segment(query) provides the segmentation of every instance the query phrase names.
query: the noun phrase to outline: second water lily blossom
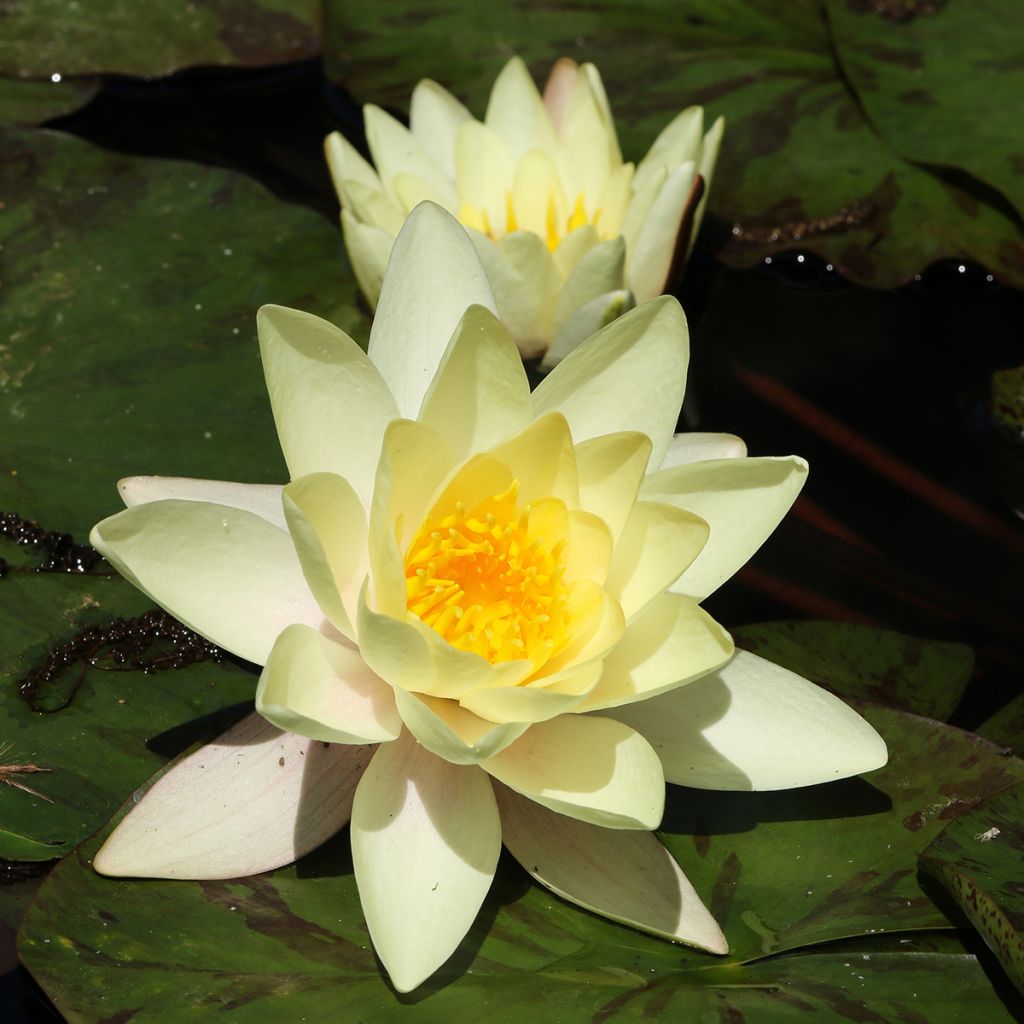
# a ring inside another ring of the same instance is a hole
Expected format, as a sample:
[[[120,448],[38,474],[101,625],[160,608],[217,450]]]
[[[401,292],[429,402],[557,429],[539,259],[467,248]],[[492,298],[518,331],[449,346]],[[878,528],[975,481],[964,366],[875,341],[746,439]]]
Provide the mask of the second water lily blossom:
[[[438,207],[424,203],[413,212],[395,243],[366,354],[341,330],[311,315],[274,306],[260,310],[259,333],[268,389],[291,481],[284,487],[155,477],[122,481],[127,509],[97,525],[91,540],[121,573],[188,625],[234,654],[263,666],[253,716],[163,774],[119,824],[95,858],[95,869],[107,875],[202,879],[249,875],[291,862],[349,823],[355,875],[370,937],[396,989],[409,992],[436,971],[459,946],[488,892],[502,841],[532,876],[561,896],[617,921],[721,954],[727,941],[680,869],[655,837],[667,781],[714,789],[776,789],[828,781],[880,767],[887,751],[875,731],[845,704],[797,675],[741,651],[698,603],[740,567],[775,527],[798,493],[807,469],[800,458],[701,458],[737,452],[730,439],[673,437],[687,372],[686,323],[676,300],[664,297],[638,307],[577,348],[531,395],[516,346],[497,317],[484,271],[464,230]]]
[[[413,90],[409,129],[374,104],[364,107],[366,134],[375,169],[336,131],[326,141],[327,158],[342,205],[342,227],[357,279],[371,306],[376,304],[391,247],[406,215],[422,200],[429,199],[448,209],[468,228],[489,277],[499,315],[526,357],[544,355],[549,367],[622,311],[664,292],[676,255],[685,256],[700,223],[724,127],[720,118],[705,133],[702,107],[686,108],[669,123],[637,166],[623,161],[609,103],[597,68],[564,58],[555,63],[542,97],[521,58],[512,58],[497,76],[482,123],[438,83],[424,79]]]

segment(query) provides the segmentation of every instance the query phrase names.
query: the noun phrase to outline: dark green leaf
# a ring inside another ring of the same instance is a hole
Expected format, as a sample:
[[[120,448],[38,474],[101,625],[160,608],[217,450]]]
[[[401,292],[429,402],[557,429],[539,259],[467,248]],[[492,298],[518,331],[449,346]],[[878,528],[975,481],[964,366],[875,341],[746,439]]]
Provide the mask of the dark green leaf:
[[[999,745],[1018,751],[1024,751],[1024,696],[1018,696],[987,720],[976,730],[978,734]]]
[[[1014,984],[1024,992],[1024,892],[1021,869],[1024,858],[1024,787],[1018,785],[992,797],[955,821],[927,848],[921,859],[922,867],[944,885],[996,955]]]
[[[91,872],[94,840],[66,859],[45,883],[22,928],[21,950],[28,967],[71,1019],[92,1022],[131,1009],[133,1021],[179,1021],[183,1013],[224,1011],[243,1022],[334,1019],[341,1007],[351,1020],[457,1020],[484,1012],[510,1021],[528,1016],[574,1021],[664,1019],[788,1021],[809,1008],[817,1015],[798,1019],[951,1022],[975,1011],[992,1021],[1011,1020],[972,957],[944,942],[916,945],[903,955],[896,939],[876,947],[873,932],[942,928],[947,924],[914,880],[917,855],[950,817],[974,805],[988,793],[1024,778],[1024,766],[965,733],[894,711],[876,711],[872,717],[891,745],[893,763],[865,780],[785,794],[707,794],[673,789],[664,839],[723,922],[734,952],[723,961],[666,943],[577,910],[539,889],[509,860],[503,860],[494,888],[468,938],[439,974],[413,996],[397,998],[381,979],[361,915],[345,833],[295,866],[249,879],[221,882],[112,881]],[[772,956],[783,951],[858,934],[871,939],[797,956]]]
[[[974,666],[973,652],[965,645],[920,639],[889,631],[850,623],[794,621],[755,624],[731,630],[737,645],[830,688],[843,697],[870,701],[940,720],[947,720],[960,702]]]
[[[85,105],[94,95],[98,87],[94,80],[84,79],[54,82],[50,81],[17,81],[0,77],[0,125],[34,125],[71,112]]]
[[[232,65],[259,66],[310,58],[319,52],[320,6],[318,0],[196,0],[187,4],[178,0],[152,0],[144,4],[121,0],[6,0],[3,9],[3,33],[0,39],[0,73],[18,77],[48,77],[55,72],[66,76],[104,72],[156,77],[183,67],[203,65]]]
[[[413,0],[329,0],[326,51],[333,72],[362,102],[383,102],[407,111],[412,86],[422,77],[433,77],[460,95],[479,116],[495,74],[511,53],[521,53],[541,80],[558,55],[596,62],[604,77],[627,159],[639,159],[658,131],[681,107],[703,103],[709,116],[726,115],[727,126],[709,209],[733,228],[719,254],[734,265],[751,265],[770,253],[796,246],[818,253],[855,281],[876,286],[900,285],[932,261],[946,257],[971,257],[1018,285],[1024,283],[1024,249],[1017,220],[993,202],[905,158],[877,133],[844,77],[821,0],[688,0],[683,4],[654,0],[562,0],[556,5],[519,4],[503,0],[482,11],[470,0],[444,0],[432,6],[430,18],[415,17]],[[920,134],[944,137],[955,155],[959,136],[949,131],[942,106],[915,108]],[[1013,85],[992,74],[976,87],[991,89],[991,103],[1012,110]],[[997,6],[1017,10],[1013,0]]]

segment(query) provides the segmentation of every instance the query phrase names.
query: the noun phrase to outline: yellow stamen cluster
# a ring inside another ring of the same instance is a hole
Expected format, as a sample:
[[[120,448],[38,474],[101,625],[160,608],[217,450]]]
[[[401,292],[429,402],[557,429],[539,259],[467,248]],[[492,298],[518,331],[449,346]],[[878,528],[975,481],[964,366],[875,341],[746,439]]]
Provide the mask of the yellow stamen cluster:
[[[596,229],[602,212],[598,209],[592,217],[588,217],[583,193],[577,195],[571,214],[561,224],[554,193],[549,193],[545,221],[546,231],[545,240],[548,247],[552,252],[557,248],[565,236],[590,222]],[[463,204],[459,212],[459,219],[466,225],[479,231],[495,241],[502,235],[519,229],[511,192],[506,192],[506,212],[504,232],[495,228],[486,209],[468,204]]]
[[[407,550],[405,565],[408,609],[455,647],[478,654],[492,663],[522,659],[542,663],[565,645],[571,614],[561,558],[566,536],[538,536],[531,526],[531,507],[517,508],[518,480],[502,493],[485,499],[471,509],[459,502],[449,514],[428,517]]]

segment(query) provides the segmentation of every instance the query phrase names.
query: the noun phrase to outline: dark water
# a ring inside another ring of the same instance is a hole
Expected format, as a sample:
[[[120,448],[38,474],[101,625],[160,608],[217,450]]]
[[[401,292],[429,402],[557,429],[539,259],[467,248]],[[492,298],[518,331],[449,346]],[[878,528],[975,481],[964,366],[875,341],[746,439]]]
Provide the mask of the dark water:
[[[975,677],[954,722],[973,727],[1021,690],[1024,668],[1020,631],[1024,530],[1012,507],[1024,508],[1024,446],[1015,451],[992,436],[985,402],[992,371],[1024,362],[1024,294],[1000,287],[986,268],[950,262],[923,269],[919,279],[892,293],[853,287],[815,257],[794,251],[745,272],[718,265],[708,249],[725,226],[710,223],[701,239],[680,294],[694,334],[686,419],[690,427],[739,433],[755,455],[798,453],[811,460],[812,473],[801,503],[747,569],[706,603],[712,614],[727,625],[784,618],[826,618],[868,623],[925,637],[968,643],[978,655]],[[269,71],[193,71],[155,82],[113,78],[87,108],[50,125],[114,150],[227,166],[257,177],[283,199],[309,206],[334,222],[338,208],[321,153],[322,136],[338,127],[359,145],[362,116],[347,94],[325,81],[317,61]],[[11,1022],[59,1020],[29,978],[17,971],[0,982],[0,1019]]]

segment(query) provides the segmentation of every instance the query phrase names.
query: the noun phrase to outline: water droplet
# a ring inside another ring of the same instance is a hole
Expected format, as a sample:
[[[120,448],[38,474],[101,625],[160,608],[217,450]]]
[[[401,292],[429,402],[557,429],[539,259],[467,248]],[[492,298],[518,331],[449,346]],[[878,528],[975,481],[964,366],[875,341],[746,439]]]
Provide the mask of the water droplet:
[[[52,83],[58,83],[62,81],[62,74],[54,72],[56,73],[51,74],[50,79]]]

